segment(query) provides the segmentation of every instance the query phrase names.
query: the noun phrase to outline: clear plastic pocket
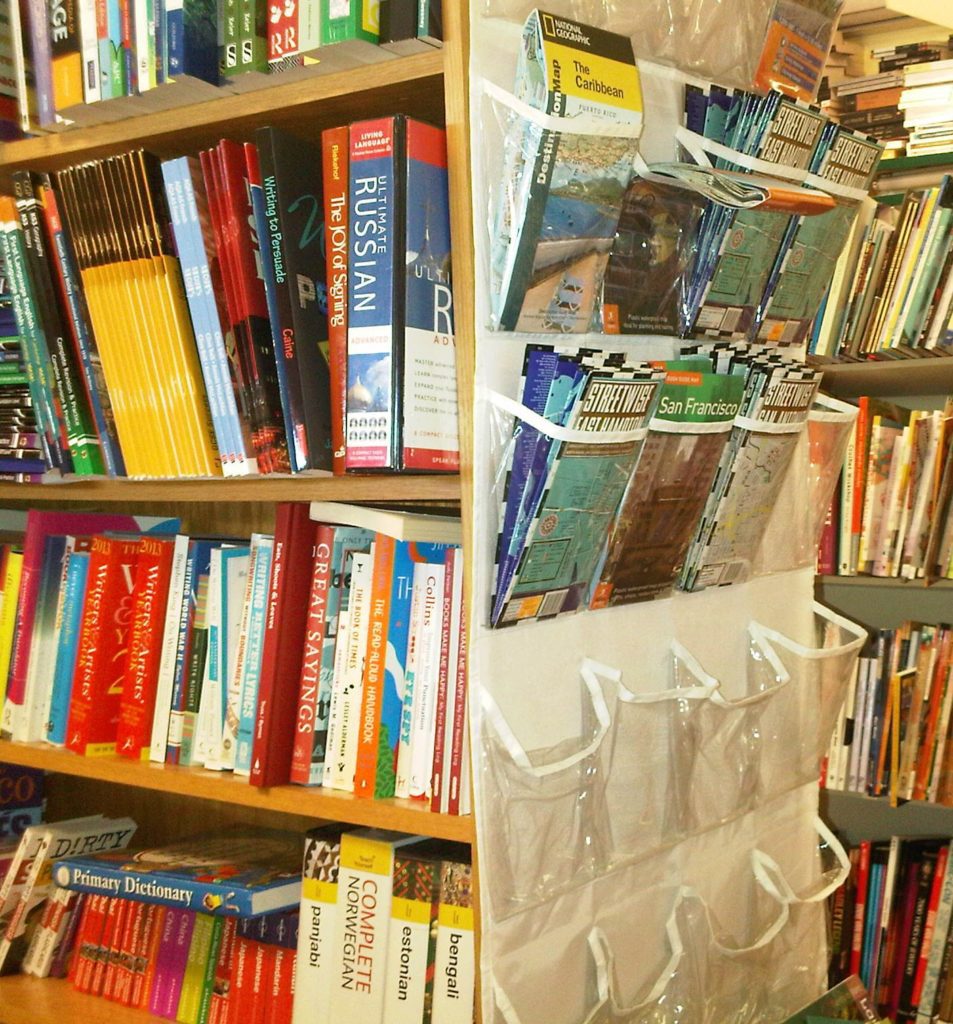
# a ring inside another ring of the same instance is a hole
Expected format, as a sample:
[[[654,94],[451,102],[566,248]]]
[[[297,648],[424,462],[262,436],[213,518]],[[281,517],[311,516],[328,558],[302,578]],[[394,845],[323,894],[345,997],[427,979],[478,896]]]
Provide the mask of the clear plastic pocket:
[[[646,693],[633,693],[620,684],[615,711],[610,769],[606,786],[606,804],[612,843],[611,854],[613,865],[646,855],[673,840],[684,830],[684,808],[689,799],[694,755],[694,734],[689,725],[711,697],[718,682],[706,674],[687,650],[675,642],[671,650],[668,674],[673,685],[668,689]]]
[[[751,629],[762,645],[770,648],[792,681],[766,708],[762,723],[764,751],[762,762],[763,792],[768,797],[800,784],[819,780],[821,760],[826,750],[855,669],[856,660],[867,635],[865,629],[815,602],[812,624],[803,635],[795,638],[759,623],[753,623]]]
[[[607,866],[609,845],[604,797],[609,755],[610,714],[598,676],[599,667],[585,660],[580,669],[586,697],[582,735],[549,748],[525,750],[486,690],[481,691],[484,793],[488,813],[484,816],[486,876],[493,880],[489,888],[494,918],[500,920],[586,882]]]

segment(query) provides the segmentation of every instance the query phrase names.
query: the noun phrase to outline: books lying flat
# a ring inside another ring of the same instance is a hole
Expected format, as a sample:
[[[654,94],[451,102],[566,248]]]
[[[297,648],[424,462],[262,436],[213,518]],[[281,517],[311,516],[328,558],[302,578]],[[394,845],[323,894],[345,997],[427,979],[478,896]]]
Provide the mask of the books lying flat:
[[[298,834],[258,829],[200,837],[137,853],[65,858],[56,864],[53,881],[61,887],[76,891],[127,897],[145,902],[227,916],[253,916],[296,906],[300,899],[301,877],[301,838]]]
[[[320,522],[357,527],[385,534],[398,540],[453,544],[462,544],[462,533],[461,520],[455,517],[410,513],[330,501],[313,501],[310,506],[310,519]]]

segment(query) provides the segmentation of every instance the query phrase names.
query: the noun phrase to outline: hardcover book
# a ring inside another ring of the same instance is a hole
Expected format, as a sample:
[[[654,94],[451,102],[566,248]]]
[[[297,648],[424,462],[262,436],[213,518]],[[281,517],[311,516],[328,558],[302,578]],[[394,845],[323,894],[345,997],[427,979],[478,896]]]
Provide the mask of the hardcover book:
[[[293,833],[258,829],[251,831],[239,830],[181,841],[171,845],[135,853],[66,858],[56,863],[53,879],[58,886],[81,892],[108,894],[214,915],[252,916],[297,906],[300,897],[301,875],[300,837]]]

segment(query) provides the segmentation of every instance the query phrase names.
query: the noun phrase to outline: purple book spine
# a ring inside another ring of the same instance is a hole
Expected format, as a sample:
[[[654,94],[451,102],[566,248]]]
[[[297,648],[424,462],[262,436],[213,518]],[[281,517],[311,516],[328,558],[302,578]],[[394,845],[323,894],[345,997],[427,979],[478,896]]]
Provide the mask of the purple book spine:
[[[165,915],[162,933],[156,953],[156,960],[152,986],[149,996],[149,1012],[158,1016],[165,1016],[165,1008],[168,1002],[169,991],[172,986],[171,977],[174,970],[175,956],[179,933],[184,919],[189,915],[187,911],[169,907]]]
[[[159,1015],[174,1021],[176,1019],[195,919],[195,912],[184,910],[179,912],[179,919],[175,928],[175,940],[170,954],[167,991],[164,1005],[159,1011]]]

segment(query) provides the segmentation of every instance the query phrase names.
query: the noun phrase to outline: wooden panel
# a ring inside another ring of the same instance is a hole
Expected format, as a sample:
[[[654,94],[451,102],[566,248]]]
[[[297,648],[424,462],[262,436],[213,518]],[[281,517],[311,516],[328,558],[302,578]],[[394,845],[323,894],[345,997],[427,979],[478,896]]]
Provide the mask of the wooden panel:
[[[460,478],[454,475],[421,476],[396,474],[372,476],[259,478],[227,480],[169,480],[155,481],[115,480],[73,481],[61,484],[28,484],[0,483],[0,501],[25,501],[33,504],[54,502],[58,504],[92,501],[97,503],[164,502],[261,502],[331,500],[372,502],[403,501],[452,501],[460,498]]]
[[[40,979],[22,976],[0,978],[0,1024],[52,1024],[58,1020],[66,1024],[145,1024],[158,1020],[143,1010],[134,1010],[120,1006],[113,1002],[76,992],[66,980]]]
[[[67,751],[40,744],[18,744],[0,740],[0,760],[116,785],[127,786],[189,798],[257,809],[275,814],[302,816],[423,834],[470,843],[473,835],[472,818],[433,814],[418,800],[359,800],[353,794],[291,785],[266,788],[254,787],[228,773],[132,761],[116,757],[84,758]]]
[[[413,113],[428,120],[442,122],[442,50],[361,66],[332,74],[290,74],[290,80],[268,80],[269,87],[249,93],[224,95],[184,107],[153,112],[123,120],[1,145],[0,162],[6,175],[17,167],[56,169],[77,161],[108,155],[142,145],[161,156],[185,153],[226,136],[239,139],[263,124],[283,125],[311,138],[317,138],[321,129],[359,119],[400,112]]]

